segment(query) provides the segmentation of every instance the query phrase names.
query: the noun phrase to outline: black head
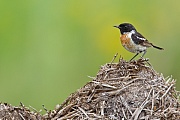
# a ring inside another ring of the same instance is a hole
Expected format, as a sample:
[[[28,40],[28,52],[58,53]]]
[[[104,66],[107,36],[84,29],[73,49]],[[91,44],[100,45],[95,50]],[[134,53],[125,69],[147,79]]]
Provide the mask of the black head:
[[[123,23],[117,26],[113,26],[120,29],[121,34],[125,33],[126,32],[131,32],[133,30],[137,31],[136,30],[135,28],[132,24],[128,23]]]

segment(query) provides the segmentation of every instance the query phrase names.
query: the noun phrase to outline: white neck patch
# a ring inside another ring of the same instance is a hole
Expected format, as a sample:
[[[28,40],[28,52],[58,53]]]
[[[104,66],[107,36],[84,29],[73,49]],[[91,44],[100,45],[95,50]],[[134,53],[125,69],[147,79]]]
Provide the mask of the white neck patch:
[[[135,32],[135,30],[132,30],[130,33],[134,34]]]
[[[128,37],[131,38],[132,34],[135,34],[135,30],[131,30],[133,31],[127,32],[128,33]],[[126,33],[125,32],[125,34],[126,34]]]
[[[126,33],[131,34],[135,34],[135,30],[133,30],[129,32],[124,32],[124,34],[128,34]]]

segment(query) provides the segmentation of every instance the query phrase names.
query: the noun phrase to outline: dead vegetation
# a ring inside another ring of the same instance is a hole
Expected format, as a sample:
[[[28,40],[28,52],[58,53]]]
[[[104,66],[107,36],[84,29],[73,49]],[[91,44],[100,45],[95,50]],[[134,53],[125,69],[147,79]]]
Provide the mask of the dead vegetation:
[[[38,119],[53,120],[66,120],[70,119],[77,120],[101,119],[106,120],[112,119],[113,120],[180,120],[180,116],[179,93],[175,89],[175,80],[170,77],[164,78],[162,74],[157,73],[152,67],[147,64],[147,60],[140,59],[135,61],[128,62],[122,59],[117,63],[109,63],[102,66],[101,67],[96,77],[91,77],[92,80],[80,89],[75,92],[68,97],[62,104],[57,106],[56,109],[51,112],[47,112],[46,114],[42,116],[37,113],[33,113],[23,107],[19,108],[3,107],[1,103],[0,110],[0,118],[6,120],[5,118],[11,117],[15,115],[24,116],[20,118],[30,119],[26,116],[33,116],[32,120]],[[24,111],[26,113],[20,113]]]
[[[180,119],[180,108],[178,99],[179,93],[175,89],[175,80],[171,78],[164,78],[162,74],[157,73],[151,66],[146,65],[147,61],[140,59],[136,61],[128,62],[122,59],[120,59],[119,63],[110,63],[105,65],[101,67],[96,77],[92,78],[93,80],[88,83],[83,87],[73,94],[62,104],[53,113],[49,114],[52,119],[64,120],[65,119],[75,119],[80,120],[91,119],[95,119],[132,120],[150,120],[154,119],[165,120],[176,120]]]
[[[28,110],[30,109],[26,107],[21,103],[22,104],[18,107],[15,107],[6,103],[0,103],[0,120],[41,120],[43,119],[43,115],[42,115],[36,111],[37,112],[32,111]]]

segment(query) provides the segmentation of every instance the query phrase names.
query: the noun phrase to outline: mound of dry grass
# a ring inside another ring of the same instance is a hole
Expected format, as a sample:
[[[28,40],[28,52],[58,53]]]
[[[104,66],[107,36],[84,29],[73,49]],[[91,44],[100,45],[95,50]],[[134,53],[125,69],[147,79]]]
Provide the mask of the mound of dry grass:
[[[162,74],[157,73],[150,65],[147,60],[140,59],[135,61],[128,62],[122,59],[117,63],[109,63],[102,66],[101,67],[95,78],[91,77],[92,81],[88,82],[87,84],[77,91],[69,96],[61,105],[57,106],[55,110],[48,112],[44,115],[40,115],[37,111],[33,112],[31,111],[23,105],[19,107],[14,107],[8,104],[2,103],[0,105],[0,119],[5,120],[44,120],[66,120],[70,119],[77,120],[101,119],[106,120],[112,119],[113,120],[180,120],[180,116],[179,93],[175,89],[175,80],[171,78],[164,78]]]
[[[92,78],[93,80],[67,98],[68,99],[49,115],[53,119],[63,120],[66,119],[75,119],[79,120],[92,119],[105,119],[124,120],[122,119],[134,120],[167,119],[176,120],[180,119],[180,108],[178,98],[179,95],[174,86],[175,84],[175,80],[171,78],[164,78],[162,74],[157,73],[150,65],[146,65],[147,61],[141,59],[134,61],[128,62],[122,59],[120,59],[119,63],[112,63],[106,64],[101,67],[96,77]]]

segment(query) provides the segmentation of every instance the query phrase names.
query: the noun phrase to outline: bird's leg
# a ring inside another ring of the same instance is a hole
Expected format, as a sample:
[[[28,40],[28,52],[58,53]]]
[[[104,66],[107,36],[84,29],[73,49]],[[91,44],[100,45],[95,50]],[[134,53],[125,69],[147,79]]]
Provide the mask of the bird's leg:
[[[151,68],[153,66],[147,61],[150,59],[147,58],[145,59],[144,59]],[[142,60],[147,51],[145,50],[142,55],[141,58]]]
[[[147,51],[145,51],[147,50],[143,51],[143,53],[141,57],[142,60]]]
[[[129,61],[131,61],[140,53],[138,53]]]
[[[143,58],[147,51],[145,50],[143,53],[142,58]]]

